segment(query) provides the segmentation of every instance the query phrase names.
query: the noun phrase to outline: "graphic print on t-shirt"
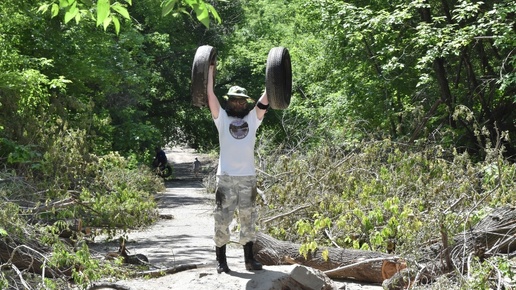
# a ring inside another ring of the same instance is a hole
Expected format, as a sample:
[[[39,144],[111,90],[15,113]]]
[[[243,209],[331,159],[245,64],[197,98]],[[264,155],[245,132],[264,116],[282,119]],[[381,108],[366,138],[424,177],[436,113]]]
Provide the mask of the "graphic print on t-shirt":
[[[230,127],[229,130],[231,135],[236,139],[242,139],[246,137],[249,132],[249,126],[247,122],[242,119],[236,119],[230,123]]]

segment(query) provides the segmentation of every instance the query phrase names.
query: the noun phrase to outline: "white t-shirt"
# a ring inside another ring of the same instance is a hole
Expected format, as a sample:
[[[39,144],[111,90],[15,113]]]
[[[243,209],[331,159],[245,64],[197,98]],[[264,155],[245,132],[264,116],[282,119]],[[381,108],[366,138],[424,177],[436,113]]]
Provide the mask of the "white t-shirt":
[[[220,108],[218,118],[214,120],[216,126],[219,134],[219,143],[220,147],[219,162],[217,171],[217,175],[244,176],[255,176],[254,149],[256,138],[256,132],[262,121],[257,118],[255,107],[243,119],[228,116],[226,111]]]

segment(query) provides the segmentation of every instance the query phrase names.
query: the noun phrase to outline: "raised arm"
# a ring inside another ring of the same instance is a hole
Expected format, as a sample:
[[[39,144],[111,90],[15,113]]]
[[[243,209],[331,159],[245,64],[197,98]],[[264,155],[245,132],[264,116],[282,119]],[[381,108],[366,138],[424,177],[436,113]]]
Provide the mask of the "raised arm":
[[[215,67],[214,65],[210,65],[208,75],[207,89],[208,101],[208,105],[210,109],[213,118],[216,119],[219,117],[220,104],[214,92],[214,80],[213,76]]]
[[[259,107],[263,105],[264,105],[268,107],[269,105],[268,99],[266,91],[264,91],[264,92],[260,98],[259,99],[256,105],[256,110],[257,118],[260,120],[262,120],[264,116],[267,111],[267,109],[263,109]],[[259,106],[258,107],[258,103],[263,104]]]

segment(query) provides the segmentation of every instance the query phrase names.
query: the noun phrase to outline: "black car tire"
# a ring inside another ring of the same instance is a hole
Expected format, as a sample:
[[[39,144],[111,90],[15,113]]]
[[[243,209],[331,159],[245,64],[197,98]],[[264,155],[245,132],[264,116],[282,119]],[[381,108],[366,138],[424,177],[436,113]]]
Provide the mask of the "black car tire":
[[[159,175],[163,178],[165,178],[171,176],[173,171],[172,167],[170,165],[166,165],[164,169],[160,171],[160,174]]]
[[[191,86],[192,102],[194,106],[201,107],[207,106],[207,92],[208,74],[209,68],[211,64],[216,64],[216,60],[217,52],[215,48],[208,45],[204,45],[197,48],[192,67],[191,76]],[[213,78],[215,79],[216,70],[214,70]]]
[[[266,73],[266,89],[269,103],[272,109],[286,109],[290,103],[292,92],[292,72],[290,55],[286,47],[274,47],[269,52],[267,60]]]

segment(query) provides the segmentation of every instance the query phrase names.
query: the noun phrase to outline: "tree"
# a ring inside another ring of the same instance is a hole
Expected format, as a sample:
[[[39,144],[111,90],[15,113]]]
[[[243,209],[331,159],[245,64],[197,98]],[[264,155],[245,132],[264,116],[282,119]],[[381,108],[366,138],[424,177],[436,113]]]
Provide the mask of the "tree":
[[[91,0],[55,0],[39,6],[38,11],[45,13],[50,10],[51,16],[55,17],[62,11],[64,13],[63,20],[65,24],[74,19],[77,24],[84,18],[91,18],[96,22],[96,26],[102,25],[105,31],[113,23],[117,35],[120,31],[120,18],[130,20],[130,16],[126,5],[132,5],[133,0],[124,0],[122,3],[117,1],[113,3],[109,0],[99,0],[95,2]],[[210,19],[210,13],[219,24],[221,20],[217,12],[212,5],[202,0],[162,0],[161,3],[163,17],[172,13],[182,13],[189,14],[185,7],[190,7],[196,15],[197,18],[204,26],[209,27]],[[96,10],[96,13],[91,12]]]
[[[514,91],[514,68],[510,63],[515,59],[512,53],[514,36],[513,21],[515,6],[509,1],[480,3],[436,1],[382,4],[373,2],[370,6],[358,1],[347,4],[328,1],[321,5],[324,27],[330,28],[328,34],[335,35],[330,44],[334,62],[345,79],[342,83],[348,96],[343,98],[354,118],[364,119],[370,124],[368,132],[375,128],[389,129],[390,135],[404,137],[414,140],[431,136],[451,145],[460,145],[475,153],[486,147],[486,143],[494,143],[503,130],[513,136],[514,131],[508,121],[514,119],[512,108],[514,104],[510,97]],[[476,133],[483,125],[477,124],[485,124],[486,139],[477,139]],[[507,142],[503,143],[511,153],[515,150],[513,146]],[[463,108],[467,108],[468,114],[464,114]]]

